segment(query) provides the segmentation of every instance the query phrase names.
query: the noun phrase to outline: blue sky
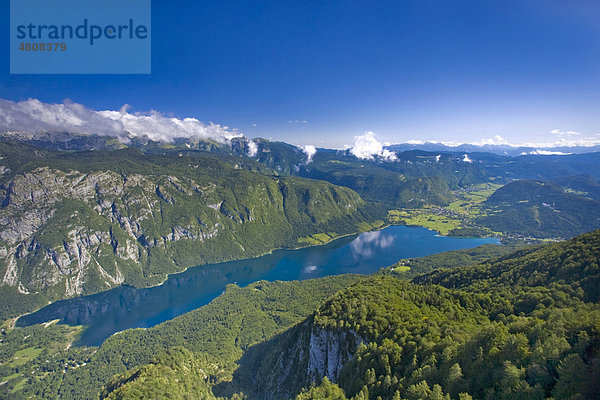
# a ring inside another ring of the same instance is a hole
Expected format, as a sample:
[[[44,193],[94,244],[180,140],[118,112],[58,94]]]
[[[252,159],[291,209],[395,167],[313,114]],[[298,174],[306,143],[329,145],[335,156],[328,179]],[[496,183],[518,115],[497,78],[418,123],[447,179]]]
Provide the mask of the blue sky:
[[[8,75],[8,1],[3,0],[0,18],[4,30],[0,44],[5,55],[0,66],[0,98],[16,101],[34,98],[47,103],[60,103],[67,98],[97,110],[117,110],[125,103],[132,105],[131,112],[156,110],[167,115],[196,118],[236,128],[249,137],[261,136],[301,144],[335,147],[353,143],[353,137],[372,130],[381,142],[403,142],[411,139],[475,142],[498,135],[512,143],[551,142],[563,138],[600,140],[600,2],[596,1],[281,1],[152,1],[152,75]]]

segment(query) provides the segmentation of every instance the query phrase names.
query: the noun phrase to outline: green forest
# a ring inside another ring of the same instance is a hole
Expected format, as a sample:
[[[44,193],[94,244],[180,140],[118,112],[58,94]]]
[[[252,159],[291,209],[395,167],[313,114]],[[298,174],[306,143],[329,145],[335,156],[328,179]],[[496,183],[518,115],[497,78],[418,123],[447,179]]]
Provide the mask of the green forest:
[[[600,400],[600,0],[378,0],[320,1],[3,0],[3,51],[11,51],[0,69],[0,400]]]
[[[423,259],[424,274],[404,275],[386,269],[371,277],[347,275],[296,282],[258,282],[242,288],[230,284],[224,294],[206,306],[149,329],[129,330],[112,336],[99,348],[64,347],[79,328],[52,324],[4,330],[2,338],[1,395],[6,398],[122,399],[173,398],[424,399],[545,399],[594,399],[600,394],[595,383],[600,373],[600,247],[600,230],[564,242],[526,247],[501,254],[491,245],[472,250],[444,253]],[[335,376],[315,375],[312,339],[324,335],[341,350],[336,358]]]
[[[340,152],[318,151],[311,163],[303,163],[303,153],[295,146],[260,139],[256,158],[244,157],[244,142],[232,141],[230,147],[203,142],[202,148],[152,143],[110,146],[94,151],[78,148],[58,151],[49,145],[2,141],[0,147],[8,171],[0,177],[3,271],[7,283],[0,286],[0,397],[10,399],[141,399],[145,398],[300,399],[396,399],[597,398],[599,335],[599,284],[600,230],[563,240],[600,226],[596,178],[590,166],[597,162],[593,156],[566,158],[547,165],[544,161],[483,155],[478,163],[464,163],[459,155],[406,150],[393,164],[359,159]],[[448,235],[497,236],[504,243],[398,261],[373,276],[345,275],[295,282],[256,282],[244,287],[229,284],[223,294],[207,305],[148,329],[131,329],[112,335],[99,347],[75,346],[86,326],[66,326],[53,321],[17,329],[14,317],[60,299],[100,292],[121,285],[143,287],[158,284],[169,274],[197,265],[259,255],[275,249],[324,244],[345,234],[382,228],[390,224],[422,225]],[[581,173],[573,182],[563,177]]]
[[[275,350],[263,348],[242,358],[238,374],[241,385],[253,391],[251,397],[269,398],[269,391],[280,390],[274,398],[286,398],[308,384],[306,373],[307,362],[300,353],[289,350],[305,330],[354,331],[361,342],[348,363],[344,365],[336,379],[337,387],[327,380],[309,389],[300,398],[408,399],[481,398],[513,398],[517,399],[568,398],[592,399],[598,397],[597,379],[600,374],[600,311],[599,307],[600,259],[600,231],[595,231],[568,242],[523,250],[477,265],[438,270],[415,278],[411,282],[386,275],[374,276],[339,293],[316,312],[305,327],[299,326],[286,336],[271,340]],[[290,370],[281,367],[272,371],[281,359],[279,353],[297,360]],[[299,382],[281,387],[272,384],[275,376],[280,382],[285,374],[284,382]]]

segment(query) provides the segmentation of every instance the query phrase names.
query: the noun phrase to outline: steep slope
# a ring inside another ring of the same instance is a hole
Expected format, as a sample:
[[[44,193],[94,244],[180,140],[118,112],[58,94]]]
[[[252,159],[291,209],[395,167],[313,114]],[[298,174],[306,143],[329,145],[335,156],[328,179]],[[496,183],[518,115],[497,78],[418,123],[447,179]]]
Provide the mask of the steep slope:
[[[557,305],[562,306],[563,295],[550,299],[546,298],[557,290],[569,296],[563,299],[568,303],[570,297],[575,297],[585,302],[600,303],[600,230],[596,230],[568,241],[520,250],[516,252],[486,263],[457,269],[442,269],[417,277],[414,281],[421,284],[434,284],[474,292],[490,291],[489,296],[493,298],[494,307],[500,307],[503,298],[512,302],[511,313],[528,312],[538,308],[543,300],[551,302],[543,306]]]
[[[268,339],[301,321],[315,311],[321,304],[335,293],[363,279],[357,275],[344,275],[303,281],[279,282],[260,281],[243,288],[230,284],[224,293],[208,305],[151,328],[127,330],[108,338],[100,348],[84,348],[81,359],[72,354],[77,347],[64,346],[62,337],[56,338],[61,344],[31,361],[15,365],[10,362],[15,350],[29,347],[37,343],[27,343],[27,335],[36,334],[36,338],[58,326],[52,324],[47,331],[44,324],[12,330],[10,338],[3,336],[5,346],[0,346],[0,350],[14,350],[0,353],[0,381],[7,381],[6,385],[0,385],[0,398],[4,398],[23,378],[18,375],[22,373],[27,382],[13,397],[17,399],[33,396],[80,400],[97,398],[103,387],[119,386],[136,374],[135,368],[151,363],[160,363],[161,354],[173,347],[182,347],[194,353],[194,357],[183,357],[186,363],[197,363],[206,374],[212,384],[231,379],[231,374],[235,367],[235,361],[252,345]],[[46,359],[61,360],[66,358],[71,360],[68,365],[77,364],[78,368],[65,368],[63,363],[53,362],[49,365],[45,363]],[[205,379],[195,381],[198,390],[205,390]],[[174,370],[168,363],[161,366],[156,370]],[[146,379],[153,372],[145,370],[141,379]],[[153,385],[150,379],[138,383]],[[115,374],[121,375],[113,380]]]
[[[258,282],[242,289],[232,285],[213,303],[153,328],[129,330],[109,338],[98,350],[82,349],[80,355],[61,346],[55,358],[69,357],[68,368],[53,362],[42,370],[32,369],[31,360],[17,366],[14,355],[2,353],[0,373],[8,383],[0,388],[0,394],[12,391],[19,380],[18,371],[29,371],[14,398],[36,396],[85,399],[96,397],[104,384],[104,396],[111,398],[143,398],[142,394],[158,396],[167,389],[182,396],[194,393],[231,398],[273,399],[285,398],[312,399],[417,399],[576,398],[598,398],[597,377],[600,373],[600,313],[598,295],[600,280],[600,230],[564,242],[527,248],[485,263],[432,272],[411,282],[384,275],[367,277],[341,276],[298,282]],[[20,356],[33,348],[26,335],[46,330],[42,325],[13,330],[4,341]],[[50,355],[45,353],[34,361],[42,364]],[[468,257],[483,258],[483,248]]]
[[[352,190],[323,182],[292,177],[283,178],[257,173],[253,162],[230,156],[221,157],[199,152],[189,155],[145,155],[134,149],[77,153],[56,153],[35,159],[12,171],[0,181],[0,291],[9,302],[4,304],[3,315],[21,313],[33,303],[41,304],[49,300],[98,292],[122,284],[142,286],[160,283],[167,273],[177,272],[194,265],[259,255],[279,247],[297,247],[299,237],[324,231],[342,234],[357,231],[359,224],[371,218],[362,199]]]
[[[562,188],[552,183],[537,181],[522,180],[508,184],[499,189],[488,199],[482,205],[483,216],[477,219],[478,223],[494,230],[504,232],[513,235],[568,238],[600,227],[600,202],[572,193],[565,192]]]
[[[600,393],[595,382],[600,371],[600,317],[598,293],[600,282],[600,230],[563,243],[520,251],[488,264],[436,272],[416,280],[416,285],[387,276],[371,277],[336,295],[307,320],[276,338],[251,348],[240,361],[240,367],[234,376],[233,386],[241,388],[253,398],[271,399],[292,397],[306,387],[326,376],[343,390],[348,399],[382,399],[491,398],[596,398]],[[434,282],[449,287],[431,286],[428,282]]]

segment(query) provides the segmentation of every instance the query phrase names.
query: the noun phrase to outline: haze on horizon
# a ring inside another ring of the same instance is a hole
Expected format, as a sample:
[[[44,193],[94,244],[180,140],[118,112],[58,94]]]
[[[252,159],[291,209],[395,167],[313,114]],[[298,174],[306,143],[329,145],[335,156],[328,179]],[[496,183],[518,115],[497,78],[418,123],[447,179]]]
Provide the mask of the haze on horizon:
[[[246,137],[265,137],[301,145],[340,148],[373,131],[379,143],[397,143],[412,140],[463,143],[600,143],[600,47],[599,3],[595,1],[532,1],[466,1],[459,4],[439,1],[399,2],[354,1],[336,4],[281,2],[261,5],[251,1],[222,4],[210,2],[153,3],[152,16],[153,63],[151,75],[9,75],[7,61],[0,66],[0,98],[9,101],[0,103],[0,112],[9,112],[9,104],[19,104],[36,98],[43,104],[79,104],[90,110],[117,112],[127,103],[130,115],[151,115],[182,120],[193,118],[202,123],[187,128],[205,130],[224,136],[243,133]],[[0,22],[8,25],[8,2],[4,2]],[[1,38],[6,49],[8,37]]]

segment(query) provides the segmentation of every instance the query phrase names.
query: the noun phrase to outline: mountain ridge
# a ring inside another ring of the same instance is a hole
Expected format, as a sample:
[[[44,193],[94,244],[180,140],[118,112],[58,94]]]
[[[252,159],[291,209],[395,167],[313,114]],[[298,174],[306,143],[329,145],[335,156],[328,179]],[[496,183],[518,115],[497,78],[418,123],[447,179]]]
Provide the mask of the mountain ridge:
[[[302,246],[300,238],[324,231],[339,235],[361,231],[360,224],[375,220],[373,210],[351,189],[297,177],[280,177],[267,173],[253,162],[203,153],[182,157],[175,155],[146,155],[141,159],[139,150],[126,149],[107,152],[43,154],[20,166],[11,165],[11,172],[0,180],[0,257],[4,259],[1,290],[11,305],[4,305],[3,310],[14,315],[31,309],[31,301],[40,306],[49,300],[94,293],[122,284],[141,286],[155,285],[163,281],[168,273],[178,272],[195,265],[260,255],[277,248]],[[23,296],[33,297],[23,302]]]
[[[246,352],[233,380],[253,397],[264,399],[292,397],[313,385],[313,393],[319,393],[322,382],[341,399],[388,398],[426,399],[445,398],[494,398],[507,396],[517,398],[570,398],[575,392],[584,398],[593,398],[599,393],[593,382],[600,370],[600,315],[598,311],[600,276],[600,231],[594,231],[565,242],[521,250],[485,264],[435,271],[413,280],[417,285],[387,276],[373,276],[336,294],[300,325]],[[311,362],[315,335],[329,337],[321,352],[326,369],[315,368]],[[500,280],[491,282],[485,271],[493,272]],[[556,354],[548,351],[553,345],[557,347]],[[354,350],[349,352],[339,351],[349,346]],[[559,345],[557,341],[562,334],[564,342]],[[507,274],[514,274],[508,279],[502,278]]]
[[[211,304],[149,329],[127,330],[110,338],[97,350],[81,349],[83,359],[75,358],[81,366],[66,372],[63,378],[48,374],[26,392],[32,394],[49,379],[63,398],[95,398],[104,386],[103,397],[110,399],[128,398],[136,393],[161,393],[169,387],[174,392],[202,391],[209,398],[273,398],[322,399],[329,398],[378,399],[495,398],[501,397],[566,399],[576,393],[586,398],[595,398],[599,392],[593,377],[600,373],[600,332],[597,290],[600,284],[599,230],[562,242],[529,247],[498,257],[492,247],[488,261],[484,259],[485,247],[474,254],[480,263],[435,271],[409,281],[383,274],[368,277],[340,276],[297,282],[257,282],[245,288],[229,285],[225,293]],[[197,365],[206,373],[185,389],[176,381],[163,382],[161,370],[168,375],[180,370],[172,361],[175,356],[184,365]],[[21,335],[37,328],[28,326]]]

